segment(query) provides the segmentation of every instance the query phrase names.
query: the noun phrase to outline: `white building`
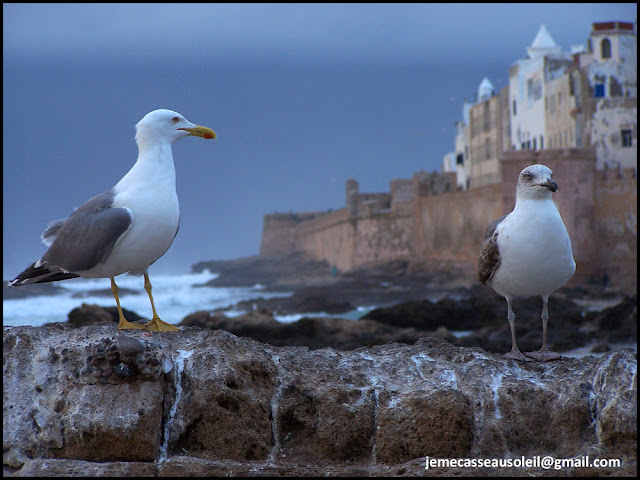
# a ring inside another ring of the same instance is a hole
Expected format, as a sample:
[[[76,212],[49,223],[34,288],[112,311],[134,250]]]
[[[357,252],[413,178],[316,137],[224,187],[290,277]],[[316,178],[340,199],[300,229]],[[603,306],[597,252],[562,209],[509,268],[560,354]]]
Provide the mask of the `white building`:
[[[481,82],[478,87],[477,98],[477,102],[485,101],[495,94],[495,90],[492,84],[489,79],[485,77]]]
[[[443,172],[456,172],[456,186],[458,190],[467,190],[469,187],[470,167],[469,163],[470,159],[469,146],[470,132],[469,134],[470,115],[469,113],[473,104],[465,100],[463,104],[462,115],[462,120],[455,122],[456,132],[454,151],[446,154],[443,159]]]
[[[557,45],[544,25],[541,25],[537,34],[531,46],[527,47],[528,58],[516,61],[511,67],[509,73],[510,116],[511,146],[512,150],[537,150],[545,148],[546,123],[545,118],[545,84],[565,74],[572,63],[571,55],[562,53],[561,47]]]
[[[443,158],[443,165],[442,169],[444,173],[451,172],[456,172],[455,159],[455,154],[454,152],[450,152],[446,154],[445,154]]]

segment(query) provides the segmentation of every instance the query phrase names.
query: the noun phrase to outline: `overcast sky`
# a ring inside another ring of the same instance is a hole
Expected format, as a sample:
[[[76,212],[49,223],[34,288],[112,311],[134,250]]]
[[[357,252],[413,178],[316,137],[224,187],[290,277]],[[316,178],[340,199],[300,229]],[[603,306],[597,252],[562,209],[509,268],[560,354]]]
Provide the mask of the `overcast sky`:
[[[392,178],[408,178],[420,170],[440,170],[443,156],[454,148],[454,122],[460,118],[463,99],[472,99],[482,78],[487,76],[498,90],[507,84],[509,65],[523,57],[542,23],[564,50],[586,41],[593,21],[634,21],[638,18],[636,4],[206,4],[73,5],[53,4],[3,4],[3,277],[11,278],[46,251],[39,238],[48,221],[67,216],[82,202],[114,185],[135,162],[134,124],[148,112],[158,108],[176,109],[191,121],[214,129],[220,137],[211,143],[190,137],[173,145],[182,213],[180,232],[171,249],[151,270],[185,272],[197,261],[257,255],[264,213],[335,209],[344,206],[344,182],[351,176],[360,182],[360,191],[387,192]]]
[[[507,64],[521,56],[524,48],[532,39],[541,23],[546,24],[557,43],[569,48],[570,44],[583,43],[590,30],[591,22],[601,20],[635,20],[636,8],[634,4],[315,4],[233,4],[206,4],[70,5],[48,4],[4,5],[3,32],[4,54],[40,61],[44,58],[101,60],[108,57],[118,61],[163,60],[180,56],[187,61],[252,61],[256,59],[306,61],[334,60],[389,62],[405,61],[434,64],[456,62],[482,63],[495,56]]]

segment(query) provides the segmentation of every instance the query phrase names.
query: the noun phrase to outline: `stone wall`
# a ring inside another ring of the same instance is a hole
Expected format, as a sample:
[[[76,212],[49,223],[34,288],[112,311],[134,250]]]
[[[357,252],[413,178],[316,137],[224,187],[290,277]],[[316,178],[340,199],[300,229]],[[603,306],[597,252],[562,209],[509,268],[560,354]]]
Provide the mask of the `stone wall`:
[[[344,272],[363,265],[384,263],[395,260],[420,261],[424,259],[442,259],[475,263],[488,224],[503,213],[499,184],[468,191],[450,191],[451,183],[455,180],[449,175],[429,174],[421,173],[415,175],[413,181],[413,195],[408,202],[407,186],[403,185],[402,201],[394,201],[390,208],[367,208],[366,204],[353,202],[350,210],[346,208],[300,221],[292,213],[288,216],[280,214],[265,216],[261,254],[267,256],[298,251],[305,253],[314,259],[325,260]],[[368,199],[367,194],[358,194],[356,189],[354,195],[361,199]]]
[[[407,213],[400,213],[386,209],[382,212],[368,211],[361,217],[352,218],[346,208],[315,217],[311,220],[297,223],[286,219],[280,223],[272,218],[265,218],[265,231],[269,231],[263,238],[263,247],[260,255],[267,255],[271,252],[278,254],[284,254],[296,251],[305,253],[312,259],[325,260],[342,271],[347,271],[364,264],[381,263],[398,259],[409,259],[412,254],[411,249],[413,230],[413,217]],[[276,239],[273,244],[268,239]],[[286,251],[288,245],[292,250]]]
[[[381,264],[400,259],[410,260],[413,254],[412,249],[412,242],[414,222],[412,216],[396,214],[391,212],[386,212],[358,220],[354,223],[355,227],[355,244],[353,266],[357,266],[369,264]]]
[[[300,251],[317,260],[326,260],[343,272],[368,264],[379,264],[401,259],[418,266],[426,259],[463,262],[474,268],[487,226],[496,218],[511,211],[515,203],[516,182],[520,171],[528,165],[540,163],[552,168],[559,190],[553,198],[568,229],[577,266],[575,281],[608,282],[635,292],[637,283],[637,181],[635,169],[597,171],[595,149],[564,148],[538,151],[506,151],[501,156],[502,183],[464,191],[455,191],[455,178],[449,174],[417,172],[411,181],[412,192],[407,181],[393,180],[390,194],[360,194],[356,180],[347,181],[347,208],[327,213],[265,215],[261,255],[270,256]]]
[[[598,239],[595,256],[598,260],[592,267],[592,275],[602,281],[624,286],[626,291],[637,291],[637,175],[634,169],[617,170],[597,171],[595,178],[595,196],[596,200],[594,211],[594,233]]]
[[[318,218],[314,221],[301,224],[297,230],[296,243],[297,250],[304,253],[317,260],[326,260],[333,266],[345,271],[354,267],[355,237],[356,237],[355,222],[351,218],[347,209],[341,209]]]
[[[261,242],[260,255],[269,257],[285,255],[297,249],[297,229],[301,222],[307,222],[322,217],[325,213],[315,212],[307,213],[276,213],[264,216],[263,230]]]
[[[417,252],[420,257],[431,259],[438,259],[468,262],[476,264],[479,252],[488,225],[502,214],[501,202],[499,194],[499,184],[463,191],[458,191],[436,196],[419,197],[416,207],[416,215],[418,248]]]

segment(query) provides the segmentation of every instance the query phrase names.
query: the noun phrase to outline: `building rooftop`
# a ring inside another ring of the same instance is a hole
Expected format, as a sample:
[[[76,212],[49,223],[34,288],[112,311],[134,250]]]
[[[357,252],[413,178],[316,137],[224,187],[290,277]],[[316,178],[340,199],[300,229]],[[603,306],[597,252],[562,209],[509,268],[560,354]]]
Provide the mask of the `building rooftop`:
[[[531,58],[553,53],[561,53],[561,47],[556,44],[546,27],[542,24],[531,46],[527,47],[527,52]]]
[[[634,24],[629,22],[613,21],[608,22],[594,22],[592,25],[592,34],[600,34],[609,33],[613,31],[623,31],[631,33],[634,33]]]
[[[495,91],[494,87],[487,77],[485,77],[480,84],[478,88],[477,97],[477,101],[483,101],[493,96]]]

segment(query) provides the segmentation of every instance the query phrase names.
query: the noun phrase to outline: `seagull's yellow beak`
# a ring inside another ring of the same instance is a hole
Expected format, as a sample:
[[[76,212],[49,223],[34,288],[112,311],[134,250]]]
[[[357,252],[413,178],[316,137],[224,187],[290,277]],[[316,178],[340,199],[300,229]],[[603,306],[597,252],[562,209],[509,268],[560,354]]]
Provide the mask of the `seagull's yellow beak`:
[[[216,133],[211,129],[207,127],[197,125],[192,128],[178,128],[181,130],[187,131],[190,135],[195,136],[201,137],[207,139],[216,139]]]

